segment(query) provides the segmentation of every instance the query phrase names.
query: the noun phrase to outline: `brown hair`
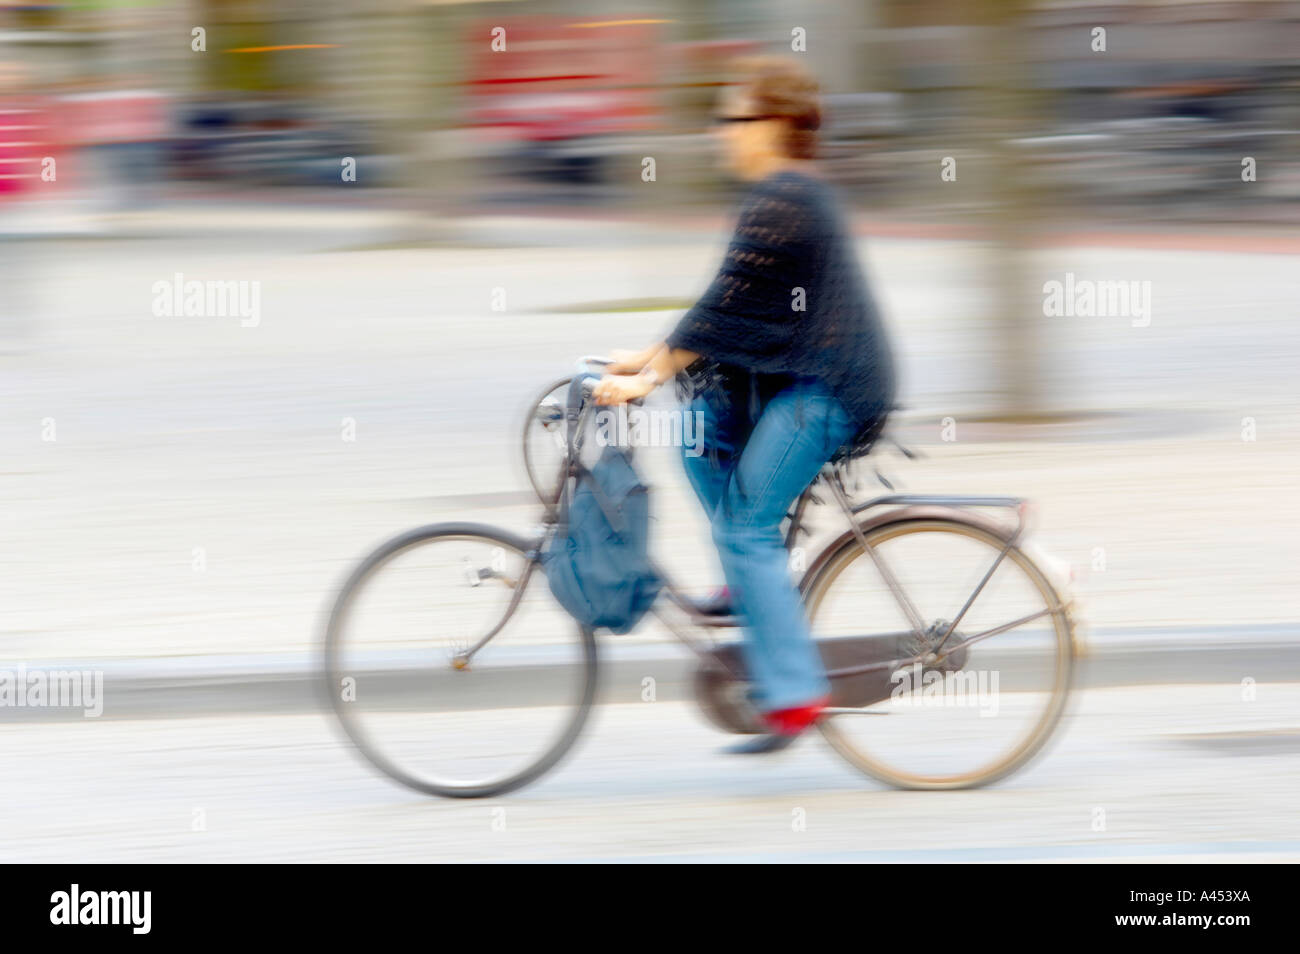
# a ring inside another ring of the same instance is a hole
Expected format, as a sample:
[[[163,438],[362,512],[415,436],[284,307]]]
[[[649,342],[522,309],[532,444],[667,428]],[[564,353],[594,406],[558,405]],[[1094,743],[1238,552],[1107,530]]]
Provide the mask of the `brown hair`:
[[[818,133],[822,119],[819,84],[813,75],[795,60],[787,57],[767,56],[743,59],[736,63],[741,90],[752,98],[756,114],[766,118],[775,118],[784,121],[788,130],[785,145],[788,154],[795,159],[812,159],[816,152]]]

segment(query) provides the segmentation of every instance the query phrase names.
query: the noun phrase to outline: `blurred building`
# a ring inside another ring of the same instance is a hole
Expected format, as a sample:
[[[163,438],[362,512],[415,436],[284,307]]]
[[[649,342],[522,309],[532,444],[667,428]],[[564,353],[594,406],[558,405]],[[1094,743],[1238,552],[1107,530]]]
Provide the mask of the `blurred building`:
[[[85,0],[39,3],[0,0],[0,61],[22,76],[26,93],[69,107],[57,128],[65,146],[104,153],[95,165],[153,182],[224,183],[238,188],[334,185],[342,155],[364,160],[360,186],[384,185],[469,199],[583,197],[620,201],[619,184],[649,147],[677,163],[672,185],[710,195],[719,184],[708,158],[707,118],[730,56],[751,52],[789,52],[797,32],[825,85],[830,109],[825,154],[830,168],[863,202],[910,207],[944,204],[912,169],[959,150],[976,178],[993,136],[1013,141],[1029,178],[1084,205],[1186,204],[1193,213],[1228,214],[1216,205],[1225,168],[1251,155],[1266,172],[1250,195],[1235,194],[1229,208],[1256,201],[1274,213],[1300,199],[1300,171],[1294,158],[1300,115],[1295,49],[1300,48],[1300,3],[1280,0],[1106,3],[1054,0],[1019,2],[707,0],[457,2],[445,0]],[[990,92],[1009,84],[1021,89],[1013,124]],[[205,30],[206,50],[192,49],[194,29]],[[1095,49],[1096,28],[1105,29],[1105,49]]]

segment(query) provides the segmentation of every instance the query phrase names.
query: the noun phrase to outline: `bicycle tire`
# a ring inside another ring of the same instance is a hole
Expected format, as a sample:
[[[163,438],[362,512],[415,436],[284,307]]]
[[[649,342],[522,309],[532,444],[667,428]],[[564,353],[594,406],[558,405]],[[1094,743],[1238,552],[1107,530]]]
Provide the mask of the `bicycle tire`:
[[[533,458],[529,437],[536,419],[535,414],[537,409],[545,399],[558,389],[567,388],[573,379],[573,375],[555,381],[545,389],[538,393],[536,399],[530,402],[522,430],[521,439],[525,471],[529,482],[540,502],[549,507],[554,507],[558,498],[558,489],[552,490],[537,472],[539,465]]]
[[[527,785],[555,766],[572,749],[587,719],[596,696],[598,659],[594,630],[573,622],[580,635],[582,650],[582,692],[561,734],[542,756],[523,769],[500,780],[481,785],[449,786],[433,783],[411,774],[375,747],[356,718],[356,712],[337,689],[346,674],[341,666],[342,639],[350,606],[367,581],[396,556],[422,544],[441,538],[478,538],[513,549],[536,564],[534,544],[518,535],[483,524],[451,522],[422,526],[387,540],[365,557],[349,575],[332,606],[325,633],[322,683],[341,728],[363,757],[376,768],[399,783],[426,794],[454,798],[482,798],[504,794]],[[519,607],[512,603],[501,625],[510,619]]]

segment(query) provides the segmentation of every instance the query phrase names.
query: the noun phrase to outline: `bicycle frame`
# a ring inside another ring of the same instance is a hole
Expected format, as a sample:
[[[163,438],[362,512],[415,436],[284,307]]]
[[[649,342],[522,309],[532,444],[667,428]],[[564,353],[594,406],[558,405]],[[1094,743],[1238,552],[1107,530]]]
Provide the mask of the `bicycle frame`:
[[[874,564],[909,623],[913,636],[925,639],[926,625],[881,554],[866,541],[858,516],[863,513],[881,508],[894,508],[899,511],[909,507],[926,506],[954,508],[994,508],[1015,510],[1018,521],[986,572],[930,652],[914,659],[919,662],[931,663],[983,639],[1039,618],[1056,608],[1016,620],[998,629],[966,638],[943,653],[943,648],[1009,552],[1022,540],[1027,527],[1027,504],[1023,499],[1011,496],[888,494],[854,505],[844,485],[842,466],[829,464],[826,471],[801,494],[789,516],[789,524],[784,537],[786,549],[791,549],[800,532],[808,506],[817,500],[814,491],[818,480],[825,481],[858,542]],[[666,598],[686,615],[690,624],[699,629],[735,628],[743,624],[734,616],[719,617],[704,615],[657,564]],[[656,605],[654,612],[680,642],[703,658],[716,644],[700,646],[699,642],[681,631]],[[827,671],[832,679],[901,665],[896,660]]]
[[[795,545],[809,505],[819,501],[814,491],[818,483],[826,484],[860,546],[872,561],[907,620],[912,633],[922,645],[926,642],[927,626],[880,552],[869,544],[861,527],[860,514],[880,508],[894,508],[900,513],[910,507],[987,508],[1014,510],[1017,520],[987,571],[930,650],[904,662],[935,663],[971,644],[1061,610],[1059,605],[961,640],[944,653],[944,647],[1009,552],[1021,542],[1028,527],[1028,504],[1024,499],[1011,496],[910,494],[888,493],[854,505],[845,486],[845,462],[828,463],[818,477],[800,494],[787,518],[789,522],[783,541],[787,551]],[[679,588],[658,561],[651,561],[662,582],[662,596],[684,614],[692,628],[705,631],[740,627],[743,621],[734,616],[707,615]],[[572,460],[581,451],[582,435],[593,404],[587,400],[573,423],[573,429],[566,433],[566,452],[560,470],[555,499],[545,503],[544,524],[554,533],[560,497],[572,472]],[[703,660],[719,645],[711,640],[706,643],[684,632],[662,609],[664,600],[657,600],[651,611],[680,642]],[[847,676],[900,665],[898,661],[887,661],[828,671],[830,678]],[[525,585],[532,569],[530,564],[519,584]]]

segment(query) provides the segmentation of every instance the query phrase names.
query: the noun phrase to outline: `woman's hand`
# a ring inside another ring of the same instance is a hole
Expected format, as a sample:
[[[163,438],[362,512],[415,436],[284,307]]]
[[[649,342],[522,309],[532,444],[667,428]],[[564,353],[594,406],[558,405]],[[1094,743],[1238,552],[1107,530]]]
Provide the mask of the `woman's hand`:
[[[654,378],[649,375],[606,374],[596,385],[593,394],[598,405],[619,405],[644,397],[653,391],[656,385]]]

